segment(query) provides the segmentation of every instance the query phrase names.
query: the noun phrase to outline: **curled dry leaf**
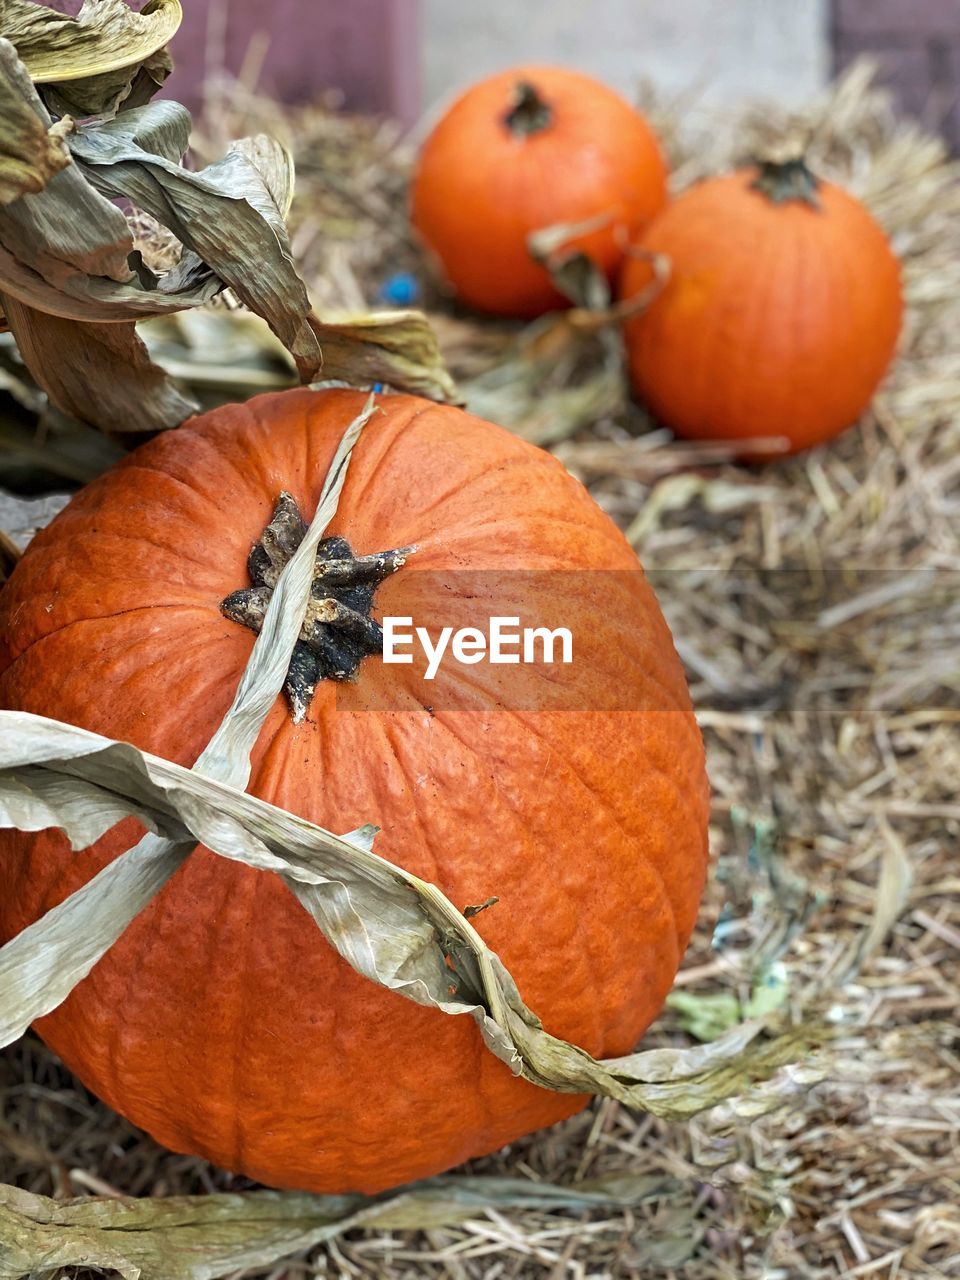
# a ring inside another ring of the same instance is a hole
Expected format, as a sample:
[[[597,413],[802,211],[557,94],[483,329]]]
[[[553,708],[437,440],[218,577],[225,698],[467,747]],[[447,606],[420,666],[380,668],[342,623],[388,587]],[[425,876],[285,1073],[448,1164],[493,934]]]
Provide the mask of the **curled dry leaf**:
[[[173,67],[164,49],[182,22],[181,0],[149,0],[138,13],[123,0],[85,0],[77,16],[62,13],[30,0],[0,0],[0,32],[13,44],[33,82],[45,86],[42,92],[45,102],[59,113],[70,112],[81,117],[114,112],[120,104],[141,105],[159,88]]]
[[[416,313],[363,317],[324,326],[310,317],[307,292],[293,262],[284,218],[293,196],[293,165],[288,151],[263,136],[235,142],[224,157],[196,173],[182,167],[192,125],[187,111],[174,102],[146,102],[162,76],[159,47],[180,21],[178,0],[153,0],[137,15],[121,0],[89,0],[76,20],[22,0],[0,0],[0,30],[12,38],[0,43],[0,102],[5,110],[0,129],[0,304],[34,378],[62,413],[113,432],[153,431],[176,425],[196,408],[152,361],[133,329],[136,321],[206,304],[226,287],[249,310],[264,319],[291,355],[302,383],[321,374],[320,335],[327,346],[325,376],[355,383],[384,382],[443,401],[456,397],[426,320]],[[133,205],[132,222],[148,220],[169,243],[161,261],[147,261],[120,206]],[[53,120],[69,108],[87,118],[76,129],[68,119]],[[76,359],[90,347],[92,363]],[[117,97],[116,75],[126,78]],[[6,118],[15,121],[9,140]]]
[[[321,319],[311,314],[309,321],[322,349],[322,362],[319,377],[326,381],[345,381],[364,384],[380,382],[443,403],[459,404],[463,402],[442,358],[435,333],[424,314],[414,309],[366,313]]]
[[[450,1227],[482,1213],[486,1208],[581,1212],[598,1208],[630,1208],[673,1191],[670,1179],[622,1176],[581,1182],[570,1188],[503,1177],[452,1176],[433,1179],[386,1196],[369,1198],[357,1195],[327,1196],[261,1191],[240,1194],[57,1201],[16,1188],[0,1186],[0,1280],[14,1280],[55,1267],[76,1266],[106,1268],[130,1280],[205,1280],[269,1264],[354,1229],[405,1230]]]
[[[96,424],[104,430],[118,434],[149,431],[176,426],[198,409],[197,402],[181,393],[150,356],[133,323],[79,326],[71,320],[29,308],[10,296],[5,302],[7,318],[25,362],[34,370],[39,384],[59,409],[81,423],[92,421],[88,386],[113,383],[113,391],[96,412]],[[124,376],[116,376],[119,363],[124,365]],[[82,380],[77,378],[77,369],[82,370]]]
[[[307,320],[307,292],[293,265],[283,218],[257,160],[269,165],[269,180],[283,196],[292,188],[292,162],[282,148],[232,148],[225,157],[196,174],[180,165],[189,140],[190,116],[179,104],[163,102],[128,111],[113,120],[79,129],[72,143],[73,155],[89,183],[105,197],[128,199],[168,227],[191,253],[180,259],[179,272],[190,269],[231,287],[236,297],[265,320],[295,358],[302,380],[309,381],[320,366],[320,348]]]
[[[0,206],[8,204],[25,194],[40,192],[51,178],[71,162],[65,139],[73,127],[72,121],[64,120],[54,124],[37,111],[30,101],[29,79],[10,42],[0,38]]]
[[[231,149],[246,157],[260,174],[280,214],[285,218],[293,201],[295,169],[291,151],[274,138],[264,133],[234,141]]]
[[[269,185],[284,199],[293,185],[287,154],[262,142],[251,147],[249,156],[238,149],[197,175],[179,165],[189,139],[190,115],[175,103],[159,103],[123,113],[113,120],[87,123],[73,133],[75,163],[48,179],[42,190],[0,206],[0,297],[11,299],[3,307],[23,356],[35,378],[61,412],[112,431],[151,431],[176,425],[197,408],[150,359],[133,326],[138,319],[205,303],[228,284],[252,310],[263,316],[292,353],[304,380],[313,376],[320,362],[319,346],[306,321],[307,295],[290,256],[285,227]],[[153,272],[135,252],[130,226],[112,198],[126,198],[163,221],[185,246],[177,262],[166,272]],[[8,45],[0,70],[3,87],[42,127],[51,128],[52,119]]]

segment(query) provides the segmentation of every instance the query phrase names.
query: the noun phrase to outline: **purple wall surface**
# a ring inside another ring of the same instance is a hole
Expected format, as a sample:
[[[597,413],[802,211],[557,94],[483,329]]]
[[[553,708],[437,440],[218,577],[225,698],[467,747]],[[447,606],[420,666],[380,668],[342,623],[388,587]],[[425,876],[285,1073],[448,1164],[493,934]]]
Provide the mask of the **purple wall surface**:
[[[893,89],[903,109],[933,129],[943,132],[955,153],[960,151],[960,0],[833,0],[833,40],[835,67],[839,71],[860,54],[869,54],[879,62],[882,80]]]
[[[184,22],[170,45],[176,68],[166,91],[195,110],[203,94],[203,85],[210,75],[225,70],[238,76],[245,68],[255,76],[253,86],[284,102],[296,103],[313,101],[330,89],[341,91],[346,108],[394,116],[411,124],[419,112],[419,0],[184,0]]]

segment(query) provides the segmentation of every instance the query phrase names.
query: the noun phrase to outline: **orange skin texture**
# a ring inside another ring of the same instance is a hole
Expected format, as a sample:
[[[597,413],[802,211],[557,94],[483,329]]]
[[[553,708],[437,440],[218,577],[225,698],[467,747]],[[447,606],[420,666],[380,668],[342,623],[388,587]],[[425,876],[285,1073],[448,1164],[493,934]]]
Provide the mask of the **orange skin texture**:
[[[278,696],[256,746],[250,791],[337,832],[378,823],[377,852],[438,884],[459,906],[500,898],[474,921],[550,1030],[601,1056],[628,1052],[663,1004],[692,929],[705,876],[708,801],[702,745],[669,631],[630,547],[585,491],[552,457],[467,414],[410,397],[390,396],[360,438],[331,532],[344,533],[359,554],[415,543],[418,569],[603,568],[627,570],[613,617],[604,617],[586,585],[568,600],[573,624],[589,621],[588,663],[574,664],[585,704],[614,681],[628,685],[639,711],[427,711],[414,690],[409,711],[338,710],[336,686],[324,681],[302,726]],[[339,958],[279,879],[198,849],[61,1007],[37,1023],[38,1032],[90,1089],[165,1145],[279,1187],[372,1192],[440,1171],[577,1112],[586,1098],[549,1092],[517,1078],[484,1047],[474,1021],[418,1006],[360,977]],[[34,541],[0,595],[0,706],[52,715],[191,766],[227,710],[255,637],[219,612],[221,598],[248,581],[245,559],[285,487],[311,517],[337,440],[365,401],[360,393],[289,391],[218,410],[155,439],[91,485]],[[6,940],[74,891],[139,837],[132,819],[77,855],[59,832],[0,832],[0,936]],[[412,677],[374,656],[360,668],[357,690]]]
[[[697,440],[732,440],[785,436],[790,453],[827,441],[854,423],[866,408],[894,357],[903,311],[899,265],[881,228],[858,200],[838,186],[823,181],[818,190],[819,210],[795,200],[777,205],[751,186],[756,171],[745,170],[699,183],[677,199],[639,238],[639,249],[669,257],[673,271],[663,292],[625,328],[631,378],[636,395],[677,434]],[[621,277],[621,297],[632,297],[651,282],[649,262],[628,258]]]
[[[667,202],[666,169],[655,135],[646,120],[617,93],[582,73],[551,67],[522,67],[493,76],[468,89],[447,111],[422,147],[412,189],[412,216],[415,227],[438,259],[457,296],[471,308],[526,319],[570,304],[530,256],[526,239],[532,232],[561,223],[578,223],[607,214],[608,225],[569,241],[569,248],[584,250],[611,279],[623,257],[625,246]],[[517,136],[505,122],[519,81],[531,83],[553,113],[549,126],[528,136]]]

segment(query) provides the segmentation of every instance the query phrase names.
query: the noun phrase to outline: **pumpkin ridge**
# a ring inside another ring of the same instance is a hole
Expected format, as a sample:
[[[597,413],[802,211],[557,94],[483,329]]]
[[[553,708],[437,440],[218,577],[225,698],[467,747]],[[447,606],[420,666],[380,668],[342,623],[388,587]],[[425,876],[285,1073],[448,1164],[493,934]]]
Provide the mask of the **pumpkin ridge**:
[[[173,911],[175,895],[169,892],[169,885],[175,882],[183,867],[181,867],[148,906],[153,926],[146,935],[146,945],[141,945],[136,954],[127,958],[123,994],[118,1006],[124,1009],[124,1017],[112,1019],[105,1036],[107,1048],[100,1056],[101,1062],[106,1062],[113,1097],[122,1098],[124,1093],[121,1065],[128,1060],[121,1047],[127,1045],[138,1022],[134,1012],[138,995],[144,997],[145,985],[142,980],[148,969],[148,959],[165,949],[161,921]],[[188,860],[195,855],[195,848],[188,856]]]
[[[208,505],[218,520],[222,515],[222,504],[217,502],[216,497],[193,484],[187,479],[168,470],[144,462],[135,452],[122,459],[116,465],[116,470],[127,475],[142,473],[146,476],[157,477],[173,483],[183,489],[186,493]],[[178,429],[178,433],[184,434],[188,432],[196,439],[197,433],[191,432],[189,427],[185,426]],[[241,479],[247,480],[236,467],[231,467]]]
[[[432,717],[433,724],[448,733],[460,747],[482,765],[483,758],[472,741],[456,732],[448,718],[438,714]],[[488,777],[494,792],[497,796],[501,797],[506,808],[514,818],[519,820],[521,815],[505,791],[501,789],[495,776],[491,774]],[[524,843],[529,845],[531,841],[525,836],[520,836]],[[491,893],[495,892],[495,887],[491,886]],[[442,862],[437,864],[442,867]]]
[[[489,532],[502,533],[504,529],[512,527],[508,521],[485,518],[476,523],[469,524],[465,521],[461,522],[462,536],[459,530],[445,539],[443,549],[454,547],[462,540],[476,540],[476,534]],[[626,544],[621,531],[613,525],[611,531],[592,526],[589,530],[591,538],[595,537],[614,548],[621,554]],[[584,532],[583,519],[567,520],[550,513],[545,515],[542,522],[558,529],[572,529],[582,536]],[[422,560],[426,558],[423,553],[437,548],[433,535],[428,534],[417,544]],[[571,564],[567,566],[556,563],[556,556],[551,556],[552,563],[549,567],[558,572],[588,572],[581,567]],[[638,571],[647,580],[642,567],[634,552],[633,564],[623,566],[613,571],[620,572]],[[594,572],[607,572],[611,570],[598,569]],[[524,520],[517,524],[526,524]]]
[[[195,605],[177,604],[137,605],[136,606],[93,617],[82,617],[74,618],[36,637],[23,649],[18,652],[4,665],[0,665],[0,678],[4,677],[23,658],[27,657],[39,645],[60,636],[71,628],[131,617],[139,613],[150,613],[157,609],[180,610],[184,612],[198,612],[205,616],[210,612],[207,606],[200,604]],[[0,628],[6,629],[2,615],[0,615]]]
[[[438,855],[429,826],[424,822],[420,807],[420,789],[415,786],[408,787],[410,810],[420,833],[423,845],[429,854],[432,864],[432,874],[429,878],[433,883],[442,884],[445,878],[445,868],[441,859]],[[383,739],[391,755],[399,778],[407,776],[397,744],[390,732],[390,723],[378,718],[378,725]]]
[[[231,1087],[227,1095],[232,1102],[225,1118],[231,1135],[227,1139],[233,1156],[227,1163],[233,1169],[242,1169],[244,1165],[244,1152],[247,1146],[245,1128],[240,1106],[244,1096],[244,1060],[247,1055],[247,1009],[249,1004],[250,974],[252,970],[251,949],[255,941],[263,944],[263,939],[251,925],[258,917],[257,901],[263,899],[264,876],[255,870],[252,876],[237,876],[237,885],[245,884],[246,920],[242,943],[233,972],[233,994],[223,1004],[231,1010],[232,1034],[224,1035],[224,1042],[233,1046],[230,1062]],[[321,945],[325,940],[319,937],[316,944]]]
[[[642,842],[643,830],[631,831],[607,798],[603,797],[605,811],[615,824],[620,834],[632,845]],[[662,870],[644,856],[643,861],[654,873],[660,885],[674,925],[674,932],[678,945],[681,937],[675,906],[667,894]],[[595,802],[598,798],[596,786],[591,786],[569,758],[559,757],[560,765],[579,785],[582,790]],[[681,798],[685,796],[685,791],[676,778],[666,769],[652,760],[648,754],[644,753],[645,765],[652,772],[664,778]],[[433,721],[448,731],[455,740],[477,758],[481,758],[473,744],[453,731],[452,727],[445,718],[437,715]],[[554,744],[547,740],[527,720],[521,719],[522,727],[538,740],[542,745],[552,748]],[[499,708],[499,710],[518,720],[520,714],[508,708]],[[507,799],[508,806],[512,812],[518,813],[513,804]],[[497,788],[498,794],[506,795]]]
[[[631,830],[606,796],[598,796],[596,786],[592,786],[567,756],[558,758],[564,771],[575,780],[590,802],[596,804],[598,798],[602,801],[606,815],[615,825],[618,831],[656,883],[660,899],[668,914],[672,927],[672,944],[674,971],[678,969],[688,938],[688,931],[680,929],[676,905],[668,890],[663,869],[644,851],[644,829]],[[685,789],[672,773],[657,763],[645,751],[644,764],[646,770],[663,778],[681,800],[686,798]],[[600,1005],[593,1008],[597,1021],[594,1033],[598,1044],[608,1044],[609,1025],[605,1028],[600,1025]],[[472,753],[477,754],[472,743],[453,732],[447,721],[438,716],[435,721],[451,732],[456,741]],[[589,945],[593,939],[586,937],[590,955],[589,967],[595,971],[601,967],[596,962],[596,948]],[[519,818],[519,813],[504,792],[496,788],[498,794],[503,797],[509,809]],[[532,734],[544,745],[551,746],[535,729]],[[523,728],[531,732],[531,725],[524,720]],[[704,854],[702,876],[706,874],[706,858]],[[496,892],[496,885],[491,885],[491,892]]]
[[[609,714],[634,715],[667,714],[692,715],[689,705],[682,700],[677,699],[671,685],[653,667],[643,667],[636,665],[648,682],[670,698],[674,705],[669,708],[655,708],[644,710],[629,708],[616,709]],[[475,677],[470,667],[461,665],[456,668],[450,678],[456,685],[472,690],[486,691],[488,687]],[[538,709],[553,714],[580,714],[603,709],[579,708],[548,708]],[[539,711],[498,705],[498,709],[510,713],[516,717],[526,714],[536,715]],[[420,701],[418,705],[428,714],[426,704]]]
[[[512,457],[504,462],[498,462],[493,466],[480,469],[466,482],[462,479],[452,484],[439,495],[432,496],[430,502],[422,504],[418,509],[417,518],[428,516],[453,499],[463,495],[466,483],[475,484],[483,479],[499,477],[511,470],[524,469],[524,459],[522,454]],[[429,534],[424,534],[420,540],[425,542]]]
[[[366,469],[363,479],[364,491],[374,491],[379,480],[382,468],[404,439],[417,419],[429,413],[434,406],[430,402],[421,403],[416,401],[409,408],[404,420],[397,422],[392,416],[382,424],[385,429],[378,432],[376,428],[378,424],[376,417],[366,428],[366,436],[385,443],[371,466]],[[351,476],[349,472],[345,485],[345,500],[349,501],[349,493],[351,485]],[[319,490],[313,503],[314,513],[319,499]],[[307,439],[313,438],[315,433],[309,430],[308,423]],[[337,527],[336,515],[331,523],[332,529]]]
[[[778,273],[785,251],[776,241],[772,222],[766,222],[756,257],[758,278],[763,282],[751,298],[752,306],[750,323],[744,325],[745,333],[750,335],[744,345],[744,365],[735,381],[735,385],[742,391],[747,388],[751,394],[757,372],[754,355],[759,340],[768,329],[771,319],[775,320],[781,312]],[[746,411],[746,415],[752,417],[752,408],[749,394],[746,401],[730,402],[730,409],[735,416]],[[790,247],[796,248],[796,235],[791,233]]]
[[[662,890],[673,924],[679,959],[682,947],[687,943],[680,928],[676,905],[667,890],[663,870],[644,855],[644,863],[654,872]],[[687,801],[686,789],[670,770],[655,760],[649,752],[644,752],[644,765],[647,772],[664,780],[681,800]],[[618,812],[607,802],[605,806],[608,814],[616,824],[623,837],[633,845],[643,842],[643,828],[633,831],[625,823]],[[562,762],[587,794],[596,797],[596,791],[568,759],[564,758]],[[524,728],[543,741],[537,731],[524,721]]]
[[[523,816],[516,803],[500,785],[496,775],[489,775],[489,781],[495,794],[511,817],[511,824],[520,831],[520,840],[524,849],[529,849],[536,858],[539,845],[528,835],[523,832]],[[438,716],[433,719],[452,736],[459,746],[481,763],[483,759],[472,742],[454,731],[451,724]],[[600,966],[596,962],[596,950],[590,938],[580,938],[581,950],[585,946],[588,953],[587,967],[595,973]],[[591,1034],[595,1037],[596,1043],[602,1043],[599,1005],[591,1007],[591,1017],[594,1024]],[[569,767],[569,761],[559,756],[561,765],[567,768],[587,792],[589,799],[596,800],[596,793],[590,791],[578,774]],[[604,804],[605,812],[613,817],[621,834],[625,833],[614,815],[610,815],[609,805]],[[538,741],[551,748],[551,755],[555,755],[554,744],[546,742],[536,734]],[[490,883],[489,893],[497,893],[497,884]],[[588,1033],[582,1033],[582,1039],[588,1039]],[[551,1026],[545,1023],[549,1032]]]
[[[134,534],[127,534],[112,530],[92,530],[86,535],[79,535],[80,538],[87,536],[93,540],[107,538],[123,545],[141,546],[154,549],[168,555],[172,549],[168,546],[156,541],[146,532]],[[200,568],[206,568],[206,561],[198,558],[191,558],[185,548],[176,547],[177,555],[182,557],[185,562]],[[45,544],[38,549],[42,551],[49,551],[50,547]],[[164,607],[160,605],[155,607]]]

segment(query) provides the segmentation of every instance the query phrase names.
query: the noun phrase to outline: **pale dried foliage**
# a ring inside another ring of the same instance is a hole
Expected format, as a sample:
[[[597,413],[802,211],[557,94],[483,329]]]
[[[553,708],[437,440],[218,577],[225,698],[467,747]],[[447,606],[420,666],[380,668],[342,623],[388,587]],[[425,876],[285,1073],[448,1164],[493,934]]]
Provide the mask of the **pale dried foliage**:
[[[901,359],[871,415],[833,446],[761,469],[739,467],[654,430],[635,407],[561,440],[556,450],[631,537],[654,578],[689,672],[707,743],[714,794],[713,847],[718,864],[677,990],[707,1008],[752,995],[759,971],[794,1005],[828,1018],[836,1031],[812,1063],[778,1078],[783,1108],[751,1123],[720,1111],[681,1126],[635,1116],[610,1100],[472,1167],[562,1183],[615,1174],[649,1174],[663,1184],[641,1211],[570,1216],[491,1210],[454,1229],[412,1233],[354,1233],[269,1273],[271,1277],[620,1278],[767,1280],[845,1276],[960,1277],[960,863],[960,374],[960,189],[940,143],[899,121],[860,68],[797,120],[768,109],[714,122],[709,137],[684,134],[677,105],[656,113],[681,185],[791,131],[808,137],[813,167],[861,193],[887,228],[904,262],[909,318]],[[379,284],[392,271],[422,269],[403,217],[409,153],[392,128],[316,110],[291,116],[251,100],[257,128],[285,129],[297,154],[299,181],[292,217],[293,244],[321,308],[376,304]],[[0,1058],[0,1177],[49,1194],[167,1194],[239,1185],[200,1162],[165,1153],[80,1090],[31,1038]],[[461,374],[480,368],[514,339],[512,329],[447,314],[442,331]],[[647,1043],[683,1042],[690,1015],[682,1000],[661,1018]],[[207,138],[236,133],[240,97],[207,118]]]

